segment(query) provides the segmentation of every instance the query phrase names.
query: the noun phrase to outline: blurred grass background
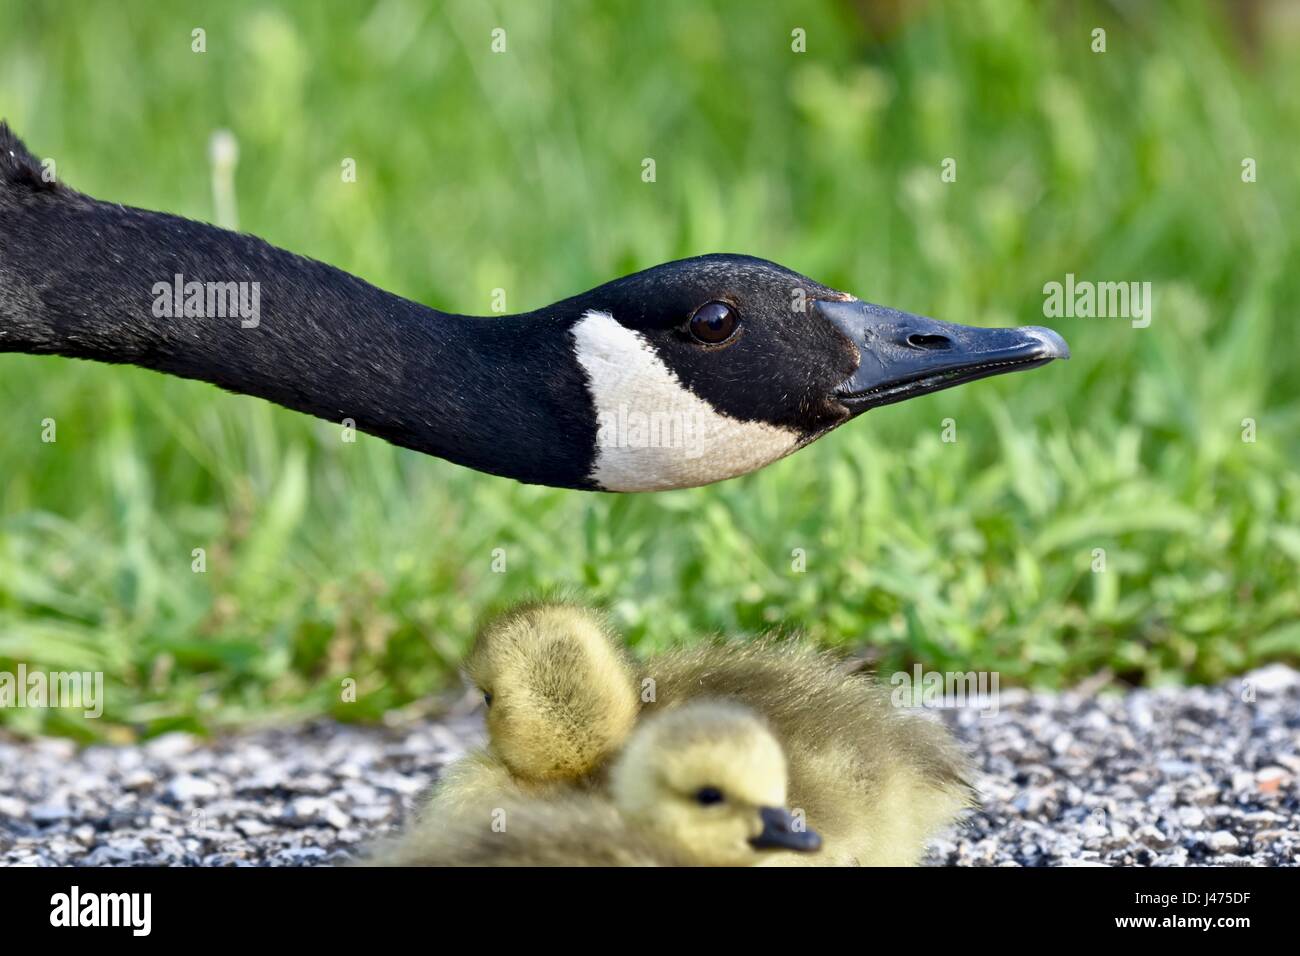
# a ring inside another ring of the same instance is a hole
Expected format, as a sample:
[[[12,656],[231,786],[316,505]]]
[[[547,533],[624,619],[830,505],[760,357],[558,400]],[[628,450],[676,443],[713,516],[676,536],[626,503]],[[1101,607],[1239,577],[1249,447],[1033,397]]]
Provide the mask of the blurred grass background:
[[[212,220],[208,137],[221,127],[237,135],[239,227],[442,309],[486,313],[499,286],[513,311],[534,308],[638,268],[711,250],[756,253],[877,302],[963,323],[1055,325],[1072,343],[1074,360],[881,409],[762,473],[703,489],[646,496],[597,495],[520,486],[364,438],[344,445],[336,427],[201,384],[61,359],[0,355],[0,668],[103,670],[109,687],[104,720],[84,721],[70,711],[0,710],[11,730],[113,738],[315,713],[370,720],[446,686],[483,609],[542,588],[571,585],[604,604],[644,648],[784,624],[896,667],[1001,671],[1003,681],[1060,686],[1103,671],[1117,682],[1210,681],[1266,661],[1300,659],[1300,478],[1297,473],[1300,262],[1300,18],[1289,3],[826,2],[809,4],[573,2],[106,4],[0,0],[0,113],[72,185],[101,198]],[[1157,303],[1147,330],[1120,319],[1042,319],[1043,285],[1070,272],[1084,280],[1153,282]],[[490,30],[506,28],[507,53],[490,53]],[[957,183],[939,181],[944,158],[957,159]],[[1242,158],[1257,160],[1258,182],[1242,183]],[[57,444],[39,440],[44,418],[57,420]],[[1093,28],[1107,30],[1107,52],[1091,52]],[[806,30],[807,53],[791,52],[792,29]],[[342,159],[356,159],[357,182],[341,182]],[[190,571],[196,547],[207,549],[207,573]],[[641,181],[643,158],[656,159],[657,182]],[[202,27],[208,52],[191,52],[191,30]],[[955,419],[958,442],[941,442],[943,419]],[[340,701],[344,679],[357,681],[357,702]],[[1257,441],[1242,442],[1242,419],[1256,420]],[[1092,572],[1095,548],[1106,549],[1106,573]]]

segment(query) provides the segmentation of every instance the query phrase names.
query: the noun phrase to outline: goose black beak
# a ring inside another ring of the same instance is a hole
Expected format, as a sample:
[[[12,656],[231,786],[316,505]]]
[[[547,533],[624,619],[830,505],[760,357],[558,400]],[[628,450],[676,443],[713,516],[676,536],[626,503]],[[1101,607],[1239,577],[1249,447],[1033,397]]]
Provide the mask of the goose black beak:
[[[794,817],[787,809],[774,807],[761,807],[759,812],[763,825],[762,831],[748,841],[756,849],[784,849],[799,852],[814,852],[820,849],[822,841],[818,833],[806,827],[796,829]]]
[[[1068,359],[1071,355],[1066,341],[1057,332],[1043,327],[989,328],[962,326],[857,301],[816,300],[813,307],[855,345],[861,358],[857,371],[837,387],[834,397],[855,415],[870,408],[891,404],[989,376],[1037,367],[1055,359]]]

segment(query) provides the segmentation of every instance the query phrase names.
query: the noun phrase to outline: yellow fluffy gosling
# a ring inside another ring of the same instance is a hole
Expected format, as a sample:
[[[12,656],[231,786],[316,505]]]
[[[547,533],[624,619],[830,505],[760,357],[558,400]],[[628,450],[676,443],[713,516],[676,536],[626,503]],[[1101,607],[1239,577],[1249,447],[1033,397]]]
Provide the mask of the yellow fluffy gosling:
[[[407,834],[380,848],[367,862],[377,865],[519,866],[746,865],[757,863],[774,849],[813,854],[821,839],[786,809],[786,761],[777,740],[754,712],[733,703],[696,701],[641,721],[610,768],[607,796],[574,790],[530,798],[512,794],[479,812],[451,814],[441,820],[429,813]]]
[[[467,677],[478,686],[487,707],[488,747],[471,753],[447,768],[434,791],[428,813],[439,817],[499,804],[502,795],[534,796],[595,779],[629,734],[637,718],[639,702],[633,687],[633,665],[601,617],[579,606],[562,602],[540,602],[521,605],[493,620],[480,630],[463,666]]]
[[[587,740],[580,750],[590,755],[611,753],[645,690],[647,714],[699,697],[729,698],[752,707],[769,721],[789,760],[791,801],[826,838],[826,852],[810,858],[782,856],[781,862],[910,866],[919,860],[929,839],[973,802],[965,757],[941,724],[893,706],[888,691],[865,676],[847,674],[838,658],[793,643],[769,640],[700,646],[657,655],[642,665],[640,682],[605,622],[593,612],[574,604],[531,604],[483,631],[470,658],[488,660],[509,657],[511,668],[493,668],[481,686],[495,694],[489,718],[490,751],[515,755],[507,774],[498,762],[466,763],[455,768],[439,791],[445,806],[462,806],[542,784],[601,786],[603,759],[568,762],[566,771],[530,777],[529,765],[555,766],[553,740]],[[537,675],[549,675],[545,683],[563,687],[564,715],[585,714],[587,722],[566,720],[547,726],[555,709],[537,705]],[[495,698],[502,695],[530,702],[523,710],[498,709]]]
[[[669,709],[701,696],[741,701],[765,717],[788,755],[791,806],[805,810],[809,823],[824,835],[826,851],[814,862],[824,865],[913,865],[920,861],[928,841],[974,802],[966,757],[943,725],[925,716],[894,706],[888,690],[864,675],[848,674],[839,658],[787,641],[763,639],[742,643],[712,644],[657,654],[644,664],[644,678],[653,681],[653,702],[645,704],[644,714]],[[803,862],[786,857],[779,862]]]

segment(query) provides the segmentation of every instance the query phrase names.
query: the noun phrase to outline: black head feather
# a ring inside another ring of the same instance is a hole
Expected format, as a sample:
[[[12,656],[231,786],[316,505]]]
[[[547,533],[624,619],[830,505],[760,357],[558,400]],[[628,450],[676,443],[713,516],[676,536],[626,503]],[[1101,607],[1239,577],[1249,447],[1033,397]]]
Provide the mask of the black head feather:
[[[40,191],[54,191],[60,188],[57,180],[46,175],[39,160],[30,152],[5,121],[0,120],[0,183],[7,187]]]

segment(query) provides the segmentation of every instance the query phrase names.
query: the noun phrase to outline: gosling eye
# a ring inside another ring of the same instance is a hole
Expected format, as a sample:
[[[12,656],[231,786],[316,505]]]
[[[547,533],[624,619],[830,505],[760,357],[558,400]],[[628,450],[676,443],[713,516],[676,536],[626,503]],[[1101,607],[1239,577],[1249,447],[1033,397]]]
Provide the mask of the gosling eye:
[[[725,797],[721,790],[715,787],[709,786],[705,786],[696,791],[694,798],[697,803],[705,806],[718,804],[724,801]]]
[[[736,310],[725,303],[714,301],[705,304],[695,311],[688,323],[688,328],[691,335],[697,342],[708,345],[718,345],[730,340],[736,333],[740,325],[740,318]]]
[[[493,700],[493,694],[488,691],[484,691],[483,698],[485,705],[489,708],[491,707]]]

